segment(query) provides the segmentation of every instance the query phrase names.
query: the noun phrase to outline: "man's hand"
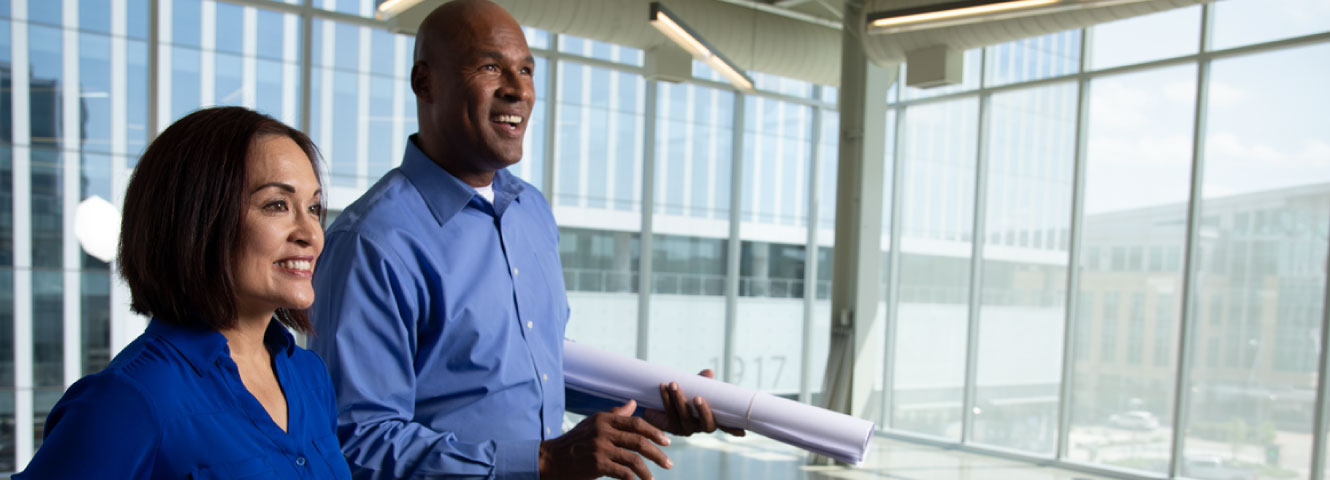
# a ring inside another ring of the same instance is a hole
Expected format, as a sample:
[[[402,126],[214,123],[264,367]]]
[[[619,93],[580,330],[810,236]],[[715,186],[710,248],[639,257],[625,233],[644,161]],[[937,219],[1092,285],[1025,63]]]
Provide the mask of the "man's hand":
[[[711,433],[718,429],[736,436],[745,436],[745,430],[735,428],[719,427],[715,422],[713,413],[705,399],[699,396],[693,398],[691,406],[682,388],[675,382],[660,385],[660,394],[664,407],[663,411],[650,409],[644,410],[643,417],[655,427],[675,435],[688,436],[700,432]],[[708,378],[714,378],[714,372],[710,369],[703,369],[698,375]]]
[[[572,429],[561,436],[541,443],[539,450],[538,466],[540,479],[577,480],[598,478],[604,476],[625,480],[641,479],[648,480],[653,478],[642,457],[649,459],[667,469],[672,467],[672,462],[653,442],[664,447],[670,443],[668,436],[641,418],[632,416],[637,403],[631,400],[622,406],[587,417]]]

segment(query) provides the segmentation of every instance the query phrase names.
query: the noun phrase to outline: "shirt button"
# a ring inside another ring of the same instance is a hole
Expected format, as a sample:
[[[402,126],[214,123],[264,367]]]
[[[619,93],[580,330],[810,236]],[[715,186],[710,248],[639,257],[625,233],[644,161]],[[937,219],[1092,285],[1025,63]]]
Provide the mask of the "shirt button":
[[[526,324],[527,328],[533,328],[533,321],[528,321]]]
[[[303,466],[307,463],[305,457],[302,456],[297,458],[295,462],[299,466]]]
[[[547,428],[546,426],[545,431],[548,436],[551,432],[551,429],[548,427]]]
[[[548,375],[546,374],[542,374],[542,381],[548,381]]]
[[[512,274],[515,276],[517,276],[519,272],[518,268],[514,267],[512,270]]]

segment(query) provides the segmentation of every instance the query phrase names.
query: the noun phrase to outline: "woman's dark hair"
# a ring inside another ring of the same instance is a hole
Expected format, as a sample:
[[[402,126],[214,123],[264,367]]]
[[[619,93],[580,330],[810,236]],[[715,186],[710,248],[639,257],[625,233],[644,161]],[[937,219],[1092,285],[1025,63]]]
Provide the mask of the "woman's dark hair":
[[[246,160],[254,141],[260,136],[275,135],[291,138],[308,156],[316,178],[320,178],[317,149],[307,135],[271,117],[242,107],[214,107],[193,112],[168,127],[150,144],[137,165],[125,193],[118,261],[119,269],[131,292],[131,311],[175,324],[227,329],[237,324],[237,308],[232,261],[246,207]],[[308,333],[312,326],[305,310],[280,309],[276,316],[284,325]]]

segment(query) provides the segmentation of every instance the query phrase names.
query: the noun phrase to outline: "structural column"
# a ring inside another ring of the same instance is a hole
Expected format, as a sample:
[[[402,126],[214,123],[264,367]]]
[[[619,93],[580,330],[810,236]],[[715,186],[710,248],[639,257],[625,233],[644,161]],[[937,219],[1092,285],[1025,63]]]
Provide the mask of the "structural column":
[[[832,338],[825,379],[825,407],[864,418],[872,411],[869,403],[874,383],[884,365],[875,364],[872,359],[881,357],[876,350],[883,348],[881,338],[872,335],[880,291],[880,256],[886,109],[886,93],[893,80],[890,70],[869,63],[860,38],[864,33],[862,4],[848,1],[844,17],[840,101],[840,141],[837,183],[834,265],[835,276],[832,287]]]

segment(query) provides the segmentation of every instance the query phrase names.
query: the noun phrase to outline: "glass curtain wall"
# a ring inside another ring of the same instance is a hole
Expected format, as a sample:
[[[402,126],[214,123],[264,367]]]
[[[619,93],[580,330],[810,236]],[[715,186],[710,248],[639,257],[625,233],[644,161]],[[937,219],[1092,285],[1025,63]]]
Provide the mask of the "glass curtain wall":
[[[887,293],[896,297],[888,430],[894,435],[937,440],[1122,475],[1178,475],[1193,478],[1309,478],[1323,425],[1317,425],[1326,309],[1326,267],[1330,238],[1330,151],[1325,84],[1330,73],[1330,4],[1314,0],[1230,0],[1155,14],[966,52],[967,74],[961,85],[889,96],[889,109],[902,119],[895,162],[905,179],[900,209],[900,280]],[[969,67],[983,65],[983,79],[969,76]]]

